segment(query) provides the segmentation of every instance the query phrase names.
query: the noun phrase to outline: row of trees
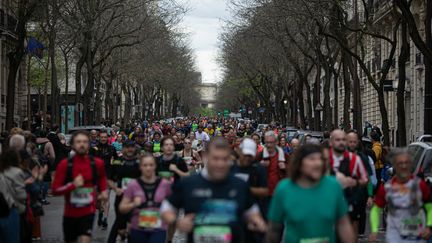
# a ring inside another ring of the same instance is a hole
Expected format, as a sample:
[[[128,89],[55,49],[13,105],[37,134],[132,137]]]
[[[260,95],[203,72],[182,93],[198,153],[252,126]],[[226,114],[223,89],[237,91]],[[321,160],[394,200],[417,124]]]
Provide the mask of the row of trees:
[[[350,125],[350,112],[353,117],[353,128],[362,131],[362,110],[361,77],[366,77],[367,85],[371,85],[377,94],[385,143],[390,144],[388,114],[384,96],[384,84],[390,69],[397,58],[399,79],[397,93],[398,135],[398,144],[402,146],[406,144],[406,130],[404,104],[406,71],[406,62],[409,57],[409,38],[425,57],[425,96],[424,125],[426,133],[432,133],[432,123],[426,121],[432,120],[432,52],[431,29],[432,1],[414,0],[395,0],[391,1],[373,0],[307,0],[231,0],[236,18],[227,24],[226,29],[221,37],[222,49],[220,60],[225,68],[225,75],[219,94],[219,107],[237,107],[243,105],[254,109],[261,107],[267,120],[277,120],[304,128],[308,127],[315,130],[330,130],[339,124],[338,109],[343,106],[342,124],[347,129]],[[411,11],[414,5],[421,9],[426,7],[426,14],[422,20]],[[343,104],[338,104],[338,91],[341,83],[344,91]],[[390,11],[385,15],[387,30],[377,17],[384,15],[383,10]],[[375,47],[379,45],[389,51],[382,53]],[[368,61],[372,56],[377,61],[371,65]],[[424,26],[425,34],[420,33],[421,26]],[[394,55],[400,47],[399,56]],[[331,87],[334,95],[330,96]]]
[[[192,87],[197,81],[193,54],[186,41],[187,35],[179,30],[178,26],[186,9],[172,0],[143,0],[139,1],[129,0],[44,0],[40,1],[26,0],[14,0],[10,10],[18,21],[16,31],[18,38],[15,48],[8,54],[10,70],[8,80],[7,115],[6,129],[13,126],[14,90],[19,68],[27,62],[29,86],[39,90],[45,95],[41,105],[43,113],[47,114],[48,103],[51,108],[51,122],[59,124],[60,120],[59,103],[67,100],[71,79],[75,84],[75,103],[83,104],[83,117],[79,118],[80,112],[75,112],[75,123],[82,119],[85,124],[98,124],[102,117],[115,122],[120,116],[119,112],[120,100],[124,101],[123,121],[128,123],[132,116],[132,110],[138,111],[138,116],[161,116],[162,111],[168,109],[174,117],[179,109],[187,114],[194,105],[195,90],[183,87]],[[45,44],[47,55],[41,60],[25,55],[26,40],[32,35]],[[65,87],[65,97],[61,95],[60,87]],[[51,100],[47,100],[47,93],[50,93]],[[102,104],[105,108],[103,115]]]

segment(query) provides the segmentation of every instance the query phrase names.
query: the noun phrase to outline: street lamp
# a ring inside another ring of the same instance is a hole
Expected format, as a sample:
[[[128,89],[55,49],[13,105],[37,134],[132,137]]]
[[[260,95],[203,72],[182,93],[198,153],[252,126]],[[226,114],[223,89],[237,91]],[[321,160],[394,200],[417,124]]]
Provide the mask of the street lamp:
[[[286,106],[288,102],[289,101],[285,99],[283,102]]]

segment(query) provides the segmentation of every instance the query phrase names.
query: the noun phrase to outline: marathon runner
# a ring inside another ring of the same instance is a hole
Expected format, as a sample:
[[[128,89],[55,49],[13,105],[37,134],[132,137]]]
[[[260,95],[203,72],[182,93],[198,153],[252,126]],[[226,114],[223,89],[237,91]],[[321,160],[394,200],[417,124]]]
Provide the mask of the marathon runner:
[[[167,225],[162,223],[159,211],[162,201],[171,194],[171,182],[156,176],[156,161],[150,153],[140,158],[140,165],[141,177],[134,180],[129,183],[119,206],[119,211],[124,214],[132,213],[130,231],[129,243],[156,243],[165,242],[166,236]]]
[[[367,186],[369,180],[369,176],[361,158],[354,153],[347,151],[346,133],[343,130],[337,129],[331,133],[330,143],[331,147],[329,154],[331,174],[339,173],[346,177],[351,178],[356,181],[355,182],[354,186],[345,188],[344,194],[348,204],[348,209],[355,232],[356,235],[358,231],[358,224],[362,209],[362,204],[358,198],[361,188],[358,188]]]
[[[158,164],[157,165],[157,172],[160,177],[176,182],[182,177],[188,176],[188,169],[186,164],[184,160],[174,152],[174,138],[167,136],[162,139],[161,144],[163,153],[157,160]]]
[[[108,144],[108,135],[107,131],[100,131],[99,136],[99,141],[98,145],[90,149],[90,154],[103,160],[106,173],[108,178],[110,178],[109,171],[110,173],[110,168],[112,161],[118,158],[117,153],[114,147]],[[101,204],[99,208],[98,221],[98,226],[105,230],[108,226],[107,220],[108,216],[109,208],[109,201],[106,201],[102,206]],[[108,198],[109,196],[109,190],[108,192]]]
[[[188,167],[189,171],[195,171],[195,168],[198,168],[201,164],[201,157],[198,152],[192,149],[192,143],[190,139],[186,138],[184,141],[184,148],[183,150],[179,152],[180,157],[184,160]]]
[[[103,161],[88,155],[90,147],[90,140],[87,132],[79,131],[73,134],[71,140],[71,146],[75,153],[74,157],[62,160],[57,167],[56,174],[52,186],[52,191],[54,195],[64,195],[65,199],[65,204],[63,222],[63,230],[65,242],[73,242],[90,243],[92,235],[97,200],[105,201],[108,200],[107,185],[107,180]]]
[[[413,164],[411,156],[406,149],[394,149],[389,156],[393,165],[395,176],[389,181],[385,185],[381,184],[375,197],[374,205],[371,210],[370,216],[371,234],[369,238],[371,242],[376,242],[380,219],[381,212],[384,207],[388,205],[386,237],[387,242],[409,243],[414,242],[426,242],[431,237],[432,217],[432,205],[430,197],[430,190],[426,183],[421,179],[412,174],[412,168]]]
[[[202,173],[185,178],[174,185],[172,195],[162,203],[161,210],[163,220],[169,224],[176,224],[178,230],[188,234],[188,242],[242,242],[244,238],[244,232],[242,229],[247,225],[252,230],[264,232],[266,228],[266,225],[260,214],[258,206],[254,202],[247,183],[231,174],[230,171],[231,163],[229,159],[231,151],[230,147],[226,140],[220,138],[216,138],[209,143],[207,148],[208,156],[207,164]],[[185,215],[183,218],[177,218],[177,210],[184,209]]]
[[[128,140],[123,143],[123,156],[118,159],[113,161],[111,168],[110,176],[108,182],[111,189],[115,192],[116,196],[114,206],[115,206],[116,218],[109,234],[108,243],[115,243],[118,235],[124,240],[127,236],[127,232],[126,232],[129,216],[124,214],[120,213],[118,207],[123,196],[124,191],[127,187],[129,182],[133,179],[140,177],[139,163],[136,144],[134,140]]]
[[[281,242],[283,234],[285,243],[294,242],[335,243],[338,235],[340,242],[349,243],[355,242],[355,236],[347,213],[348,209],[341,186],[334,177],[325,176],[325,169],[320,146],[313,144],[308,144],[301,147],[295,152],[291,168],[291,178],[282,180],[278,185],[274,193],[270,206],[268,215],[269,225],[266,240],[267,243]],[[285,234],[281,233],[285,227]]]
[[[255,160],[257,148],[256,144],[253,140],[249,138],[245,138],[240,145],[240,149],[238,155],[239,158],[233,166],[232,165],[231,171],[236,177],[241,179],[249,184],[250,191],[254,199],[258,204],[262,215],[267,215],[267,199],[269,190],[267,184],[267,177],[265,168],[261,165]],[[245,242],[254,242],[258,243],[263,242],[265,234],[247,231],[246,235]]]

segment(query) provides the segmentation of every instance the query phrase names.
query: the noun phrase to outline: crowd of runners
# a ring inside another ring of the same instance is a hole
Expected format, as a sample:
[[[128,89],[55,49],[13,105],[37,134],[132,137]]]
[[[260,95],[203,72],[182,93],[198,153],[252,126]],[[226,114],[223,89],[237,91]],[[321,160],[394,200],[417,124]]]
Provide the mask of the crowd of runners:
[[[188,242],[201,243],[298,242],[303,243],[356,242],[360,239],[376,242],[379,231],[385,231],[386,242],[428,242],[431,235],[432,209],[430,187],[420,176],[412,174],[413,159],[405,148],[386,148],[381,145],[381,132],[374,129],[370,134],[372,147],[363,146],[360,134],[355,131],[334,130],[325,133],[322,140],[307,135],[300,139],[288,137],[285,127],[274,123],[259,129],[254,121],[202,117],[175,119],[168,121],[144,121],[121,127],[118,123],[101,130],[77,131],[68,139],[54,125],[48,133],[40,129],[31,132],[14,127],[4,140],[0,157],[0,242],[10,243],[29,242],[42,239],[40,218],[44,216],[44,207],[49,204],[49,195],[64,196],[64,216],[57,221],[62,222],[65,242],[91,242],[94,225],[106,231],[107,242],[155,243],[172,242],[175,232],[184,234]],[[108,223],[110,207],[114,208],[115,220]]]

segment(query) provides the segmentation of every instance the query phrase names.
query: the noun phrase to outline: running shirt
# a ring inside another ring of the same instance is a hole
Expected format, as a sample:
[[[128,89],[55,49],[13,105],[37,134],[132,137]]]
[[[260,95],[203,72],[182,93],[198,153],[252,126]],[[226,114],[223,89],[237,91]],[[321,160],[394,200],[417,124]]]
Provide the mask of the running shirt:
[[[127,188],[124,192],[123,197],[127,198],[132,201],[133,201],[135,197],[139,197],[143,203],[140,207],[134,209],[132,213],[131,220],[131,228],[135,230],[150,231],[157,229],[167,229],[167,225],[162,222],[160,216],[159,209],[161,204],[164,199],[168,197],[171,193],[171,185],[172,183],[167,180],[161,179],[152,184],[148,184],[143,182],[144,181],[138,182],[139,178],[130,182]],[[147,194],[151,199],[146,198]],[[140,184],[141,182],[143,185],[142,187]]]
[[[413,177],[405,183],[399,183],[395,177],[384,185],[381,184],[375,197],[375,203],[378,207],[383,208],[388,205],[386,240],[388,242],[427,242],[418,236],[426,225],[426,216],[423,208],[423,204],[429,201],[430,194],[430,190],[424,181],[416,177]]]
[[[93,156],[101,158],[104,161],[105,169],[107,172],[108,174],[110,169],[111,163],[111,159],[118,159],[118,156],[116,151],[114,147],[110,145],[106,144],[102,144],[100,142],[97,146],[90,149],[90,154],[95,155]]]
[[[139,166],[139,160],[135,158],[131,159],[127,159],[121,158],[118,160],[114,160],[111,167],[110,178],[113,181],[117,183],[117,187],[124,190],[126,189],[128,185],[132,180],[141,176],[141,174]]]
[[[242,230],[244,225],[244,215],[253,205],[253,200],[248,187],[247,183],[242,180],[230,175],[222,182],[214,183],[206,179],[201,173],[184,178],[172,187],[174,192],[168,199],[168,202],[174,207],[178,209],[184,209],[185,214],[195,214],[194,228],[192,233],[188,234],[188,242],[233,242],[242,242],[243,236]]]
[[[175,154],[173,158],[170,160],[165,160],[161,154],[161,156],[157,158],[157,175],[160,177],[177,182],[180,178],[180,176],[169,169],[170,164],[176,164],[179,170],[183,171],[184,172],[188,172],[188,170],[187,165],[183,159],[176,154]]]
[[[267,186],[267,177],[266,173],[265,168],[258,163],[255,163],[249,166],[242,167],[235,164],[231,167],[231,171],[234,176],[248,183],[249,187],[262,187],[266,188]]]
[[[72,179],[81,174],[84,179],[84,187],[76,188],[72,182],[66,182],[68,166],[68,159],[62,160],[57,167],[56,174],[52,186],[53,195],[64,195],[65,199],[64,216],[69,217],[77,218],[89,215],[95,213],[96,209],[97,193],[96,187],[100,191],[105,191],[107,188],[106,173],[105,175],[104,163],[101,159],[95,158],[94,159],[97,171],[98,181],[98,185],[93,185],[93,172],[89,156],[81,156],[77,155],[73,157]]]
[[[285,243],[311,242],[318,243],[332,243],[336,242],[336,232],[335,228],[338,220],[346,215],[348,209],[341,186],[334,177],[324,176],[318,185],[312,188],[303,188],[298,185],[289,179],[282,180],[278,185],[273,195],[268,214],[268,220],[275,223],[285,225]]]

